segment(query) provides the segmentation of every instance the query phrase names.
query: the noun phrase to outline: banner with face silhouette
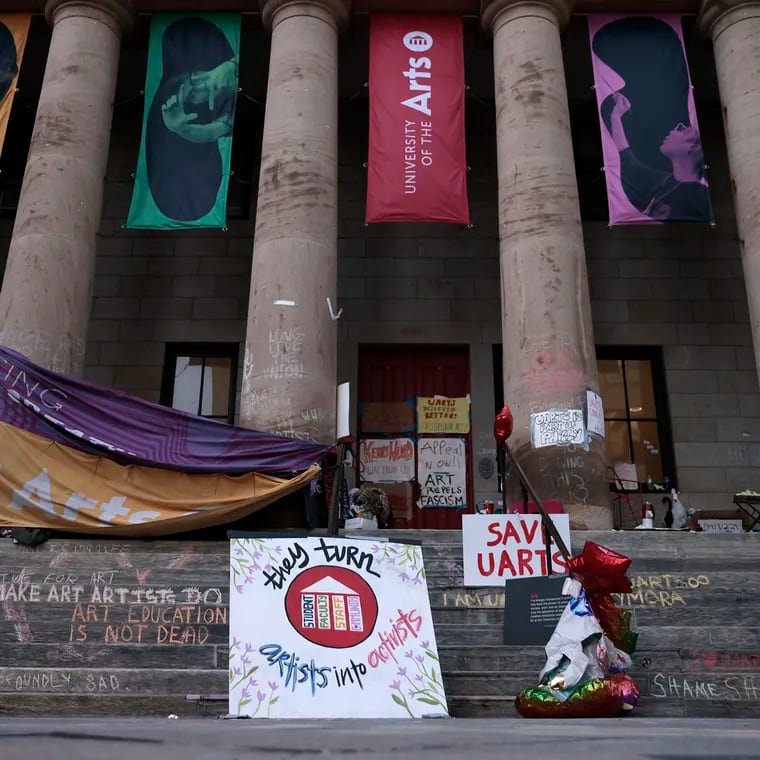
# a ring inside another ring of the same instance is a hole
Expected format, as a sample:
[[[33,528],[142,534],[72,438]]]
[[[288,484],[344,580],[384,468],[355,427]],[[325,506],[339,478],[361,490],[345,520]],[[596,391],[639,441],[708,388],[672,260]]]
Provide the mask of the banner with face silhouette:
[[[19,72],[21,66],[29,30],[31,16],[27,14],[0,14],[0,152],[2,150],[15,94]]]
[[[600,121],[605,172],[611,225],[681,222],[713,223],[714,217],[705,171],[705,164],[679,14],[624,15],[620,14],[591,14],[589,20],[593,71]]]
[[[366,223],[407,221],[469,223],[466,175],[464,104],[465,87],[462,19],[458,15],[372,14],[370,30],[370,118]]]
[[[232,145],[232,135],[238,86],[238,68],[240,41],[240,14],[208,13],[204,14],[153,14],[151,22],[142,140],[127,227],[147,229],[219,228],[226,227],[226,209]]]

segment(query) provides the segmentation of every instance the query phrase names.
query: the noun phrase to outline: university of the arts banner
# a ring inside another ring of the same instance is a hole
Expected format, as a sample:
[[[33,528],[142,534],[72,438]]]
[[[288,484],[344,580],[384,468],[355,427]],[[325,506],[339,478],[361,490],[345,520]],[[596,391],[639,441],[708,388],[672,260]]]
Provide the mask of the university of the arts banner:
[[[240,41],[240,14],[208,13],[204,14],[153,14],[151,24],[142,140],[127,227],[149,229],[222,228],[226,226],[226,209],[232,145],[232,136],[238,85],[238,68]]]
[[[624,15],[612,14],[591,14],[589,18],[593,70],[601,127],[603,153],[611,225],[668,222],[713,222],[714,218],[705,172],[705,165],[679,15],[671,14]]]
[[[403,221],[470,223],[467,197],[464,110],[465,93],[462,21],[457,15],[372,14],[370,31],[370,121],[366,223]]]
[[[9,118],[13,103],[18,75],[21,65],[28,34],[31,16],[27,14],[0,14],[0,152],[2,151]]]
[[[290,480],[256,473],[235,476],[213,473],[186,473],[150,467],[120,465],[108,458],[88,454],[0,421],[0,527],[36,527],[83,533],[104,533],[123,536],[156,536],[194,530],[233,522],[285,496],[301,489],[321,472],[316,465]]]

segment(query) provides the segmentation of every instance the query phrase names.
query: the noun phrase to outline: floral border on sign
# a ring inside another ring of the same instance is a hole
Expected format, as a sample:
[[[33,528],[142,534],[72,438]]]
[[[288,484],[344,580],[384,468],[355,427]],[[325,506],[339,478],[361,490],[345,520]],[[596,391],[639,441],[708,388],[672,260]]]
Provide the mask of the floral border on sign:
[[[253,583],[259,573],[265,570],[271,570],[274,562],[278,561],[283,551],[282,545],[271,546],[271,539],[264,539],[249,538],[245,539],[235,539],[231,547],[230,559],[231,577],[231,584],[239,594],[244,594],[244,585]]]
[[[447,715],[448,711],[439,663],[439,658],[431,649],[429,641],[421,641],[417,655],[412,648],[404,653],[404,657],[410,661],[408,665],[403,667],[399,666],[395,676],[399,677],[388,685],[392,700],[398,705],[404,708],[411,719],[425,715],[425,709],[420,706],[420,714],[416,715],[413,708],[418,707],[415,703],[433,706],[440,706]],[[413,667],[411,674],[407,672]]]
[[[377,565],[393,570],[401,581],[405,581],[417,584],[422,584],[426,578],[421,547],[419,545],[391,543],[374,543],[370,549]]]
[[[272,707],[279,701],[279,695],[274,694],[280,686],[273,681],[268,681],[264,691],[260,688],[257,680],[254,675],[259,668],[257,665],[251,665],[251,659],[249,655],[253,655],[256,650],[249,642],[242,642],[233,636],[229,652],[229,690],[231,695],[233,690],[238,688],[245,683],[241,691],[236,708],[234,712],[232,702],[229,707],[230,714],[240,715],[243,708],[256,701],[256,706],[252,712],[246,712],[247,717],[271,717]],[[266,714],[259,714],[265,704]]]

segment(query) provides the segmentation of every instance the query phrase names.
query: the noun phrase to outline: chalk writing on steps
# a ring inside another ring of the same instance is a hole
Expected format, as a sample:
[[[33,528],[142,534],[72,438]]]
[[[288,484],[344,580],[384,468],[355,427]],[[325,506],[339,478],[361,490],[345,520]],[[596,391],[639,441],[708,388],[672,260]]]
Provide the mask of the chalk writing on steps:
[[[757,671],[760,665],[758,654],[746,652],[704,651],[689,651],[687,655],[690,659],[685,669],[691,672],[699,672],[720,670],[727,671]]]
[[[76,604],[71,614],[68,641],[78,643],[96,641],[113,644],[122,643],[149,643],[173,645],[201,645],[206,643],[210,636],[209,626],[226,626],[228,622],[228,611],[227,607],[190,605],[178,606],[144,605],[116,606],[105,604]]]
[[[702,574],[691,576],[671,574],[660,574],[656,575],[639,575],[631,578],[632,592],[626,594],[612,593],[613,600],[621,607],[628,608],[635,606],[654,606],[663,608],[677,606],[687,606],[687,601],[690,594],[709,585],[711,579],[706,575]]]
[[[33,603],[46,602],[57,602],[121,604],[173,604],[177,603],[192,604],[211,604],[218,605],[224,603],[223,594],[221,588],[209,588],[187,587],[176,589],[167,586],[160,588],[144,586],[137,587],[115,586],[99,583],[103,579],[113,580],[116,571],[99,571],[91,575],[91,584],[79,583],[77,576],[68,574],[49,574],[39,582],[31,582],[31,575],[22,575],[0,574],[0,602],[13,601]]]
[[[758,697],[758,682],[755,676],[749,675],[734,675],[723,677],[716,677],[712,675],[707,678],[698,678],[681,674],[672,674],[654,673],[651,677],[650,695],[655,698],[672,698],[688,700],[700,700],[755,701]]]
[[[442,592],[442,603],[444,607],[480,608],[485,607],[503,608],[505,600],[505,592],[479,592],[471,593],[449,592]]]
[[[40,692],[44,693],[60,691],[76,693],[115,693],[121,690],[118,675],[105,671],[71,671],[50,669],[44,670],[25,668],[11,668],[0,671],[0,692]]]

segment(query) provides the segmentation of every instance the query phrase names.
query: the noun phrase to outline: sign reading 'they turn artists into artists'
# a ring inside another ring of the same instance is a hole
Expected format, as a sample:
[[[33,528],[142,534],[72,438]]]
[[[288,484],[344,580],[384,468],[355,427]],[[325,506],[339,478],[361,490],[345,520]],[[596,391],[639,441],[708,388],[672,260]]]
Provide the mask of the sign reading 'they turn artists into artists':
[[[315,537],[292,538],[236,537],[231,540],[230,571],[230,610],[229,713],[261,718],[397,718],[448,714],[431,615],[420,545],[359,539]]]

